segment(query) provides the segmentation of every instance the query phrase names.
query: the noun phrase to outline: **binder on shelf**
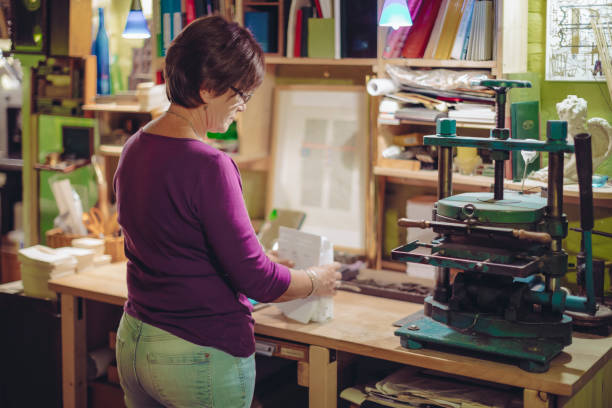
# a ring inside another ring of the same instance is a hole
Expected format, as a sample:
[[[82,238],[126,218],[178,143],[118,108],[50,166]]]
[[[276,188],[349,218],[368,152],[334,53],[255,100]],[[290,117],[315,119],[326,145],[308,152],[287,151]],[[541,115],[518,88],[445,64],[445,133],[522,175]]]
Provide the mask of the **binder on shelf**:
[[[310,0],[293,0],[289,8],[289,12],[287,18],[286,39],[287,37],[286,49],[286,53],[287,57],[295,57],[295,51],[297,12],[299,10],[303,7],[309,6],[311,5]]]
[[[302,57],[308,57],[308,43],[309,29],[308,20],[313,17],[315,12],[313,7],[309,6],[302,8],[301,37],[300,53],[299,56]]]
[[[335,54],[334,29],[334,18],[310,18],[308,21],[308,57],[317,58],[334,58]]]
[[[356,2],[353,0],[341,0],[341,48],[343,58],[375,58],[377,53],[377,5],[375,1],[366,1]]]
[[[192,21],[196,19],[196,10],[195,6],[196,0],[185,0],[185,18],[186,24],[188,24],[192,22]]]
[[[440,38],[441,32],[447,11],[450,0],[442,0],[439,11],[437,15],[436,20],[427,43],[423,58],[432,59],[434,56]]]
[[[172,40],[172,22],[173,0],[161,0],[161,35],[162,39],[161,56],[165,56],[168,48]]]
[[[252,12],[244,12],[244,26],[249,29],[262,48],[264,52],[271,52],[270,41],[270,13],[263,11],[256,11]]]
[[[449,0],[439,39],[433,56],[437,59],[448,59],[450,55],[461,19],[465,8],[465,4],[466,0]]]
[[[467,0],[465,5],[465,9],[458,28],[453,45],[450,56],[451,59],[461,59],[466,38],[469,34],[470,25],[474,7],[475,0]]]
[[[335,51],[334,58],[339,59],[342,57],[341,52],[341,20],[342,18],[340,10],[341,9],[340,4],[340,0],[334,0],[334,41]]]
[[[297,11],[296,18],[295,26],[294,41],[294,46],[293,57],[301,57],[302,32],[303,14],[303,10],[301,9]]]
[[[407,36],[402,49],[401,56],[405,58],[422,58],[426,48],[440,9],[441,8],[442,0],[428,0],[422,3],[416,18],[414,19],[412,28]]]
[[[172,5],[172,36],[171,41],[181,32],[182,28],[182,19],[181,0],[173,0]]]

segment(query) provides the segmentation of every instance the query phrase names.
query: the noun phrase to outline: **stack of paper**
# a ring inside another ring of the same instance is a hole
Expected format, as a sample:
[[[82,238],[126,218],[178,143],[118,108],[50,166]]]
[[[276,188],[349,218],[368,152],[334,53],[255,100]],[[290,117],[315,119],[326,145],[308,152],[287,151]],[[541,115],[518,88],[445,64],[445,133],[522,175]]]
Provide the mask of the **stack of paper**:
[[[496,112],[492,106],[483,104],[456,104],[455,109],[450,111],[448,117],[456,120],[460,122],[480,123],[487,124],[494,124],[496,120]]]
[[[418,367],[404,367],[372,386],[352,387],[345,390],[340,394],[341,398],[365,406],[367,400],[367,406],[394,407],[433,407],[456,408],[466,407],[477,408],[517,408],[522,406],[522,396],[511,391],[496,389],[486,385],[477,385],[458,378],[445,378],[422,372]]]
[[[37,245],[19,250],[18,256],[21,266],[21,272],[25,295],[43,298],[56,298],[56,293],[48,289],[48,280],[54,278],[75,272],[77,265],[77,260],[72,256],[64,252],[55,250],[41,245]]]
[[[324,237],[299,231],[295,229],[280,227],[279,232],[279,257],[292,260],[295,264],[295,269],[305,269],[309,267],[330,264],[333,262],[333,245]],[[307,323],[310,321],[321,322],[333,317],[333,298],[327,297],[312,296],[305,299],[299,299],[287,302],[276,304],[286,316],[302,323]]]

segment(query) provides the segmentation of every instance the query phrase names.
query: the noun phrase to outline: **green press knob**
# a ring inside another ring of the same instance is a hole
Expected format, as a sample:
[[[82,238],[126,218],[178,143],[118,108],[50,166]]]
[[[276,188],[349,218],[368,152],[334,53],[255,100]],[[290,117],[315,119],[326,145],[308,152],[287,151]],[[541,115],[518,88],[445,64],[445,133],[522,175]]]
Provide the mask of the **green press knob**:
[[[452,119],[445,118],[441,118],[437,120],[436,130],[437,136],[448,137],[456,137],[456,120]]]
[[[548,141],[561,141],[565,142],[567,139],[567,122],[559,120],[549,120],[547,123],[547,137]]]

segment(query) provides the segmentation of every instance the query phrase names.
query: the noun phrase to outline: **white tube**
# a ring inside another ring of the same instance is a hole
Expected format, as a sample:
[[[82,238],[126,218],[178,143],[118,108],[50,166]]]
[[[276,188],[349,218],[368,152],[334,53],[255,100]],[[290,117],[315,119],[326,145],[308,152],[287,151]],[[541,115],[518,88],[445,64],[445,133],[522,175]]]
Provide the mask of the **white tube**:
[[[377,79],[372,79],[368,82],[367,86],[367,90],[370,95],[375,96],[383,95],[397,92],[398,88],[392,80],[388,79],[384,79],[376,78]]]

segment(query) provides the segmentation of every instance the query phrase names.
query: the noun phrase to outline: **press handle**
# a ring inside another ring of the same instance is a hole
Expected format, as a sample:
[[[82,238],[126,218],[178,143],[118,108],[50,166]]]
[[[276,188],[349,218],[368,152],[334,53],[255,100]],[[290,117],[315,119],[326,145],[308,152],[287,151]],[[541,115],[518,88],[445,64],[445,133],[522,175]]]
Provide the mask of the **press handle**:
[[[417,228],[426,229],[431,227],[431,225],[429,221],[423,220],[413,220],[405,218],[400,218],[398,221],[398,226],[408,228]]]
[[[592,162],[591,135],[587,133],[582,133],[574,136],[574,141],[576,160],[576,165],[578,176],[580,200],[581,226],[582,230],[587,231],[592,230],[594,225],[593,208],[592,174],[593,174]]]
[[[542,232],[529,231],[522,229],[512,229],[513,236],[521,240],[526,240],[540,243],[545,244],[552,242],[552,238],[550,234]]]

